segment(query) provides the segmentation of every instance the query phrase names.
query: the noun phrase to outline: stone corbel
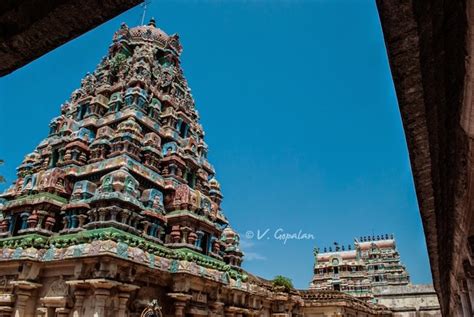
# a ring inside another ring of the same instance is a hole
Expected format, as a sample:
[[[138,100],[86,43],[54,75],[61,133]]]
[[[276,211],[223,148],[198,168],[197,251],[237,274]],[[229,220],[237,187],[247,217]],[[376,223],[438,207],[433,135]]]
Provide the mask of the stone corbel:
[[[45,307],[48,308],[54,308],[56,312],[59,309],[65,309],[72,304],[72,302],[68,295],[63,296],[45,297],[44,297],[40,299],[41,304]]]
[[[15,287],[15,292],[16,298],[15,302],[14,311],[15,316],[22,316],[26,315],[26,308],[28,300],[32,297],[32,294],[36,288],[42,287],[42,284],[21,280],[17,281],[10,281],[10,284]]]
[[[224,316],[227,317],[236,317],[239,310],[239,308],[234,306],[226,306],[224,310]]]
[[[262,315],[262,311],[257,309],[250,309],[248,315],[249,316],[253,317],[253,316],[257,317],[255,316],[260,316]]]
[[[140,287],[136,285],[122,283],[122,284],[118,285],[117,288],[119,292],[119,310],[117,316],[120,317],[127,317],[127,304],[131,295],[131,293],[140,288]]]
[[[16,296],[15,295],[11,293],[10,294],[6,293],[8,294],[0,294],[0,317],[10,317],[12,314],[14,305],[16,300]]]
[[[185,316],[185,310],[187,303],[192,297],[193,296],[183,293],[168,293],[167,295],[173,299],[174,301],[175,312],[174,316],[179,317],[181,317]]]
[[[95,317],[104,317],[106,312],[106,301],[110,294],[112,288],[116,288],[120,293],[119,294],[120,301],[119,306],[120,310],[117,316],[126,316],[126,305],[131,292],[139,288],[138,286],[105,279],[99,279],[74,280],[65,282],[69,285],[84,289],[85,288],[93,289]],[[76,293],[76,301],[78,300],[77,296],[83,296],[82,293]],[[81,300],[80,306],[82,306],[83,297],[79,299]],[[79,304],[76,302],[75,308]]]
[[[211,311],[211,316],[214,317],[219,317],[223,316],[224,311],[223,310],[224,304],[225,303],[216,301],[212,303],[211,302],[209,306]]]
[[[82,314],[83,305],[87,292],[87,290],[82,288],[76,287],[75,287],[73,292],[74,298],[74,303],[72,311],[73,311],[73,316],[81,316]]]
[[[69,295],[69,291],[70,287],[62,277],[60,278],[54,281],[50,284],[45,296],[39,300],[43,307],[47,308],[49,312],[50,311],[54,311],[57,316],[67,316],[69,313],[69,309],[72,305],[72,299]]]

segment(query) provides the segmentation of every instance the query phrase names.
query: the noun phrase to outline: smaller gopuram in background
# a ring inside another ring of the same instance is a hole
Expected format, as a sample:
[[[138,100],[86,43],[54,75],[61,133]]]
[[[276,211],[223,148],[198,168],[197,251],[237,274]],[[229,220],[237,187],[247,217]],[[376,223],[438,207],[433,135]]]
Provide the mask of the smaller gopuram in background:
[[[355,239],[353,245],[341,245],[335,242],[333,246],[322,248],[315,248],[314,253],[315,257],[314,274],[309,289],[321,291],[328,290],[340,291],[366,301],[383,305],[391,309],[395,316],[410,316],[414,313],[418,313],[422,316],[441,316],[437,295],[432,285],[415,285],[410,283],[410,277],[406,268],[401,262],[399,253],[396,247],[396,242],[393,235],[385,234],[373,236],[366,236]]]

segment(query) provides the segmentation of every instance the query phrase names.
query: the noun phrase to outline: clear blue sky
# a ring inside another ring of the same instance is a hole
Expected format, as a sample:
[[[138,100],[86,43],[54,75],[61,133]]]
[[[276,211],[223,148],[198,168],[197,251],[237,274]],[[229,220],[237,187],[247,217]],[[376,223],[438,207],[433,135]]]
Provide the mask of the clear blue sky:
[[[243,267],[253,273],[268,278],[281,274],[292,278],[296,287],[306,288],[312,277],[313,247],[330,245],[334,241],[347,244],[360,235],[391,233],[396,235],[403,262],[407,265],[415,283],[430,283],[431,276],[405,141],[380,25],[374,1],[353,0],[263,1],[153,1],[146,17],[155,16],[158,25],[168,33],[179,33],[184,48],[182,64],[200,113],[210,151],[209,156],[216,169],[224,194],[224,211],[237,231],[242,234],[243,246],[248,255]],[[47,134],[49,120],[58,115],[61,104],[79,84],[86,72],[92,71],[106,53],[114,32],[122,21],[133,27],[140,22],[141,8],[131,10],[0,80],[0,156],[7,162],[0,170],[10,183],[15,179],[15,167]],[[288,233],[301,231],[315,236],[314,240],[290,240],[285,244],[272,237],[279,227]],[[245,239],[245,232],[263,232],[270,229],[266,239]]]

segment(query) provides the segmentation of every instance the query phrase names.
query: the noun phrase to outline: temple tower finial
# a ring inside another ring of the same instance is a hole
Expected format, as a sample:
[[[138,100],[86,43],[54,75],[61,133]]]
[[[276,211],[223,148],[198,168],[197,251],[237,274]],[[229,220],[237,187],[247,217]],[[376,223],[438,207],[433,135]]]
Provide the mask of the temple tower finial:
[[[144,25],[145,18],[147,9],[148,7],[149,2],[150,4],[150,0],[145,0],[141,5],[143,8],[142,16],[140,25]]]

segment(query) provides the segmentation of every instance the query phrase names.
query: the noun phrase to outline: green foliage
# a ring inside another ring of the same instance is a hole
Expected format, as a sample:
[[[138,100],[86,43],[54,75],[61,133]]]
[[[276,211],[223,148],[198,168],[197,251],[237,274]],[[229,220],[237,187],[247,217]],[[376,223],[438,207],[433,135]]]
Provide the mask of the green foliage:
[[[293,290],[293,284],[291,279],[290,278],[279,275],[272,280],[272,283],[274,287],[279,289],[280,288],[285,290],[283,291],[289,292],[292,288]]]

